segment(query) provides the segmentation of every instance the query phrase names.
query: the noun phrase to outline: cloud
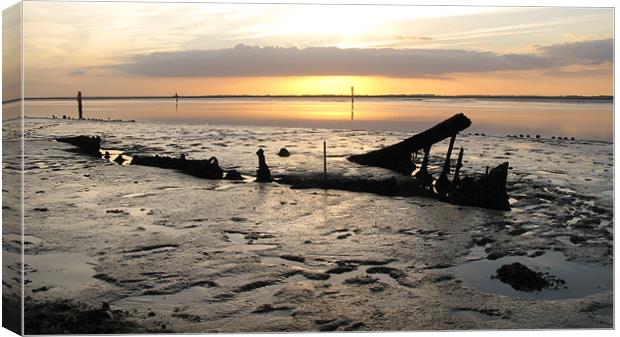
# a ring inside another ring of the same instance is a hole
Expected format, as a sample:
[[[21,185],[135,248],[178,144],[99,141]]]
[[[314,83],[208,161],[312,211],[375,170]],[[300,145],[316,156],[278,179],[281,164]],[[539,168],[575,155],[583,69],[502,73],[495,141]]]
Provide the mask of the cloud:
[[[576,64],[599,64],[613,61],[613,39],[605,39],[601,40],[595,40],[583,41],[545,46],[538,48],[546,55],[556,58],[564,58]]]
[[[433,41],[434,39],[433,37],[425,36],[406,36],[400,35],[396,37],[399,40],[416,40],[429,41]]]
[[[286,48],[280,47],[262,47],[243,45],[223,49],[159,52],[134,56],[125,63],[114,66],[121,71],[132,74],[157,77],[230,77],[253,76],[322,76],[326,75],[381,76],[402,78],[435,77],[458,73],[474,73],[498,71],[512,71],[555,68],[576,64],[598,64],[611,61],[613,57],[613,39],[560,44],[538,47],[537,53],[527,54],[499,54],[491,52],[451,49],[405,49],[383,48],[354,48],[344,49],[333,47]]]

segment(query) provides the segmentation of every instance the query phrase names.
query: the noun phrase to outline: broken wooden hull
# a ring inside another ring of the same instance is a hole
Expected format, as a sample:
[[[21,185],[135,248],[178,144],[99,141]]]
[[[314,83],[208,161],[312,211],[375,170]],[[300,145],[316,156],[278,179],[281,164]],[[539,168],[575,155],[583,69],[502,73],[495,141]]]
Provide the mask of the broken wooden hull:
[[[357,177],[329,175],[326,180],[322,174],[300,175],[284,175],[278,177],[277,182],[288,185],[295,189],[328,189],[367,193],[385,196],[412,197],[426,197],[457,205],[477,207],[506,211],[510,210],[507,193],[505,188],[508,168],[508,163],[503,163],[490,171],[488,175],[482,175],[478,177],[466,177],[461,181],[461,185],[454,190],[452,194],[441,196],[414,179],[380,178],[376,179]]]
[[[224,179],[224,171],[220,168],[218,164],[208,160],[195,160],[162,156],[142,156],[136,155],[132,157],[131,165],[136,165],[156,167],[166,169],[173,169],[199,178],[210,179]]]

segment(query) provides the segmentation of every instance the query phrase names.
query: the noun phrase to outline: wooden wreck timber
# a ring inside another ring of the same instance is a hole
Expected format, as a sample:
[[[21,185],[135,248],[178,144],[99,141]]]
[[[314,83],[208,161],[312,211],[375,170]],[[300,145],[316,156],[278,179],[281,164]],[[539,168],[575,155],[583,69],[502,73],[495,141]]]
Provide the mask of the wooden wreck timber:
[[[237,171],[232,170],[225,172],[219,165],[217,158],[213,157],[207,160],[202,160],[186,159],[184,154],[177,158],[165,156],[152,156],[134,155],[131,159],[130,165],[136,165],[156,167],[167,169],[173,169],[199,178],[210,179],[244,180],[243,178]],[[68,143],[77,147],[80,152],[89,155],[110,160],[110,154],[106,150],[102,155],[101,148],[101,138],[98,136],[87,136],[81,135],[70,137],[59,137],[55,139],[59,142]],[[118,155],[114,160],[118,165],[122,164],[125,160],[122,155]]]
[[[363,154],[353,155],[347,158],[349,161],[363,165],[379,167],[389,169],[405,175],[409,175],[417,168],[412,159],[412,154],[416,153],[421,150],[424,151],[424,158],[423,165],[428,162],[428,158],[431,146],[445,139],[453,136],[467,128],[471,125],[471,120],[461,113],[457,114],[427,130],[413,136],[403,141],[384,148]]]
[[[101,140],[100,136],[89,136],[79,135],[81,136],[63,137],[57,137],[56,141],[70,144],[76,146],[80,152],[92,156],[101,156],[100,152]]]
[[[186,159],[184,154],[177,158],[164,156],[142,156],[136,155],[132,157],[131,165],[136,165],[156,167],[167,169],[174,169],[193,176],[206,179],[224,179],[224,171],[220,167],[218,161],[214,156],[207,160],[192,160]]]

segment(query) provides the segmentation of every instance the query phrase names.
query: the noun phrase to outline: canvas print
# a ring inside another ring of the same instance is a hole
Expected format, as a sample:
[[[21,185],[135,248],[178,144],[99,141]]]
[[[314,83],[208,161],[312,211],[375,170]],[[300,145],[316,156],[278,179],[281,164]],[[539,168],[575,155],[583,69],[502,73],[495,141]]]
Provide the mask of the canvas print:
[[[467,330],[613,328],[613,179],[613,8],[106,2],[25,1],[3,11],[3,182],[2,197],[3,325],[18,334],[72,334]]]

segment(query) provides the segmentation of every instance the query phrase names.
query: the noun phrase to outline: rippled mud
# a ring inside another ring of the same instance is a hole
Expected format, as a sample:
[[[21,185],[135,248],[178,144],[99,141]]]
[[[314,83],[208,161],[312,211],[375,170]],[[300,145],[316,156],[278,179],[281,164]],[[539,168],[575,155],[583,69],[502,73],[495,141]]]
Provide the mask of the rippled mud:
[[[328,168],[331,172],[369,177],[393,174],[384,170],[353,165],[344,158],[351,153],[361,153],[404,138],[404,133],[335,130],[174,125],[141,123],[58,122],[32,119],[27,121],[25,223],[25,261],[26,293],[34,303],[76,299],[96,309],[107,303],[111,309],[128,313],[123,317],[141,331],[208,332],[281,331],[423,330],[444,329],[612,328],[613,324],[613,289],[606,280],[612,277],[613,249],[613,144],[600,142],[504,138],[460,135],[455,145],[465,147],[465,171],[510,160],[508,187],[513,211],[507,212],[456,206],[424,198],[387,197],[371,194],[316,189],[298,190],[274,183],[254,183],[257,147],[263,147],[273,174],[293,171],[320,172],[322,168],[322,140],[328,141]],[[202,159],[217,156],[223,169],[236,169],[246,177],[244,182],[209,181],[158,168],[120,165],[101,159],[76,155],[69,145],[51,141],[55,135],[98,134],[105,140],[104,148],[122,149],[127,153],[161,154]],[[501,265],[518,260],[565,280],[566,289],[546,290],[537,294],[503,290],[506,285],[490,277]],[[438,170],[448,142],[433,148],[432,162]],[[598,281],[574,278],[585,269],[600,272]],[[282,146],[288,148],[292,156],[283,158],[275,155]],[[4,234],[4,243],[13,254],[11,237]]]

